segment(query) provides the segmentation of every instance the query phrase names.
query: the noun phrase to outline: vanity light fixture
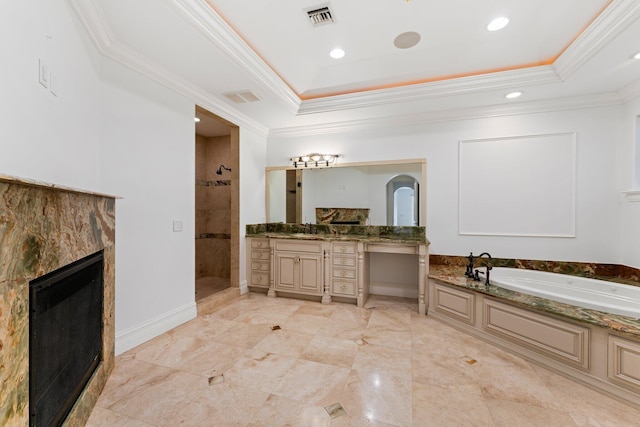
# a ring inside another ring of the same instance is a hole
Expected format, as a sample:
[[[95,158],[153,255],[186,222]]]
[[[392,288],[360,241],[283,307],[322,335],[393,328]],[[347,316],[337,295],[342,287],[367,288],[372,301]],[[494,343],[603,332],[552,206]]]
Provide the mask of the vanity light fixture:
[[[508,17],[504,16],[500,16],[492,20],[487,26],[487,30],[490,31],[497,31],[502,29],[508,25],[510,21]]]
[[[336,161],[339,155],[335,154],[329,154],[311,153],[311,154],[293,157],[290,159],[293,164],[295,168],[314,168],[329,167],[333,165]]]

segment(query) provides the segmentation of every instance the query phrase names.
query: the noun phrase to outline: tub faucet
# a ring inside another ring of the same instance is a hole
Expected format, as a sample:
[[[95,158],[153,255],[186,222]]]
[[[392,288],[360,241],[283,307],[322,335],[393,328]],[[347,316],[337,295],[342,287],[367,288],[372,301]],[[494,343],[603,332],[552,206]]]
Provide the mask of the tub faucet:
[[[484,252],[474,258],[480,258],[484,256],[485,255],[488,257],[489,261],[487,262],[486,269],[486,273],[480,272],[480,271],[476,269],[474,275],[473,280],[477,281],[481,281],[480,280],[479,274],[486,274],[485,285],[485,286],[489,286],[490,282],[489,284],[490,271],[492,267],[489,262],[492,258],[490,254],[486,252]]]
[[[474,256],[472,252],[467,258],[469,262],[468,262],[465,273],[465,276],[474,280],[475,281],[480,281],[479,274],[485,274],[476,269],[474,271],[474,260],[482,257],[486,255],[490,261],[492,258],[488,252],[484,252],[477,256]],[[489,285],[489,272],[492,268],[488,262],[487,264],[486,271],[486,276],[485,285]]]

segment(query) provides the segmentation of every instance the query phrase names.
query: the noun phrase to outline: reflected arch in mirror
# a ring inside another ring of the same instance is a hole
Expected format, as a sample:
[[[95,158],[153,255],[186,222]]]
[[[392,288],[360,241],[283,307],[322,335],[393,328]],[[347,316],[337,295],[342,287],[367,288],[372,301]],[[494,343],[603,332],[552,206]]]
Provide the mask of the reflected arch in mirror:
[[[414,177],[407,175],[398,175],[388,181],[386,187],[387,225],[394,226],[418,226],[420,217],[419,212],[419,183]]]

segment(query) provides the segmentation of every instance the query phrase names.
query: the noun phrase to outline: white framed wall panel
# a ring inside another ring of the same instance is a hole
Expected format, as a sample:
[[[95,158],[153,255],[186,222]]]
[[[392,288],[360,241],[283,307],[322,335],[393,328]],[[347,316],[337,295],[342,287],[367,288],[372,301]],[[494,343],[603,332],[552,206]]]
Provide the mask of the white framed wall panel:
[[[467,140],[459,140],[459,235],[468,235],[564,237],[575,237],[576,227],[575,191],[576,185],[576,132]]]

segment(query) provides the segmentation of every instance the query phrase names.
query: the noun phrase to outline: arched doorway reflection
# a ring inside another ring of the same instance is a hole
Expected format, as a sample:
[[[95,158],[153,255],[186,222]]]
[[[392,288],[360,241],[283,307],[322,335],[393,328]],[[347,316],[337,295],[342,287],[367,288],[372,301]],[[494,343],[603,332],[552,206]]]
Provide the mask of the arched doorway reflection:
[[[417,180],[411,176],[407,175],[398,175],[387,182],[387,225],[398,226],[419,226],[419,184]]]

